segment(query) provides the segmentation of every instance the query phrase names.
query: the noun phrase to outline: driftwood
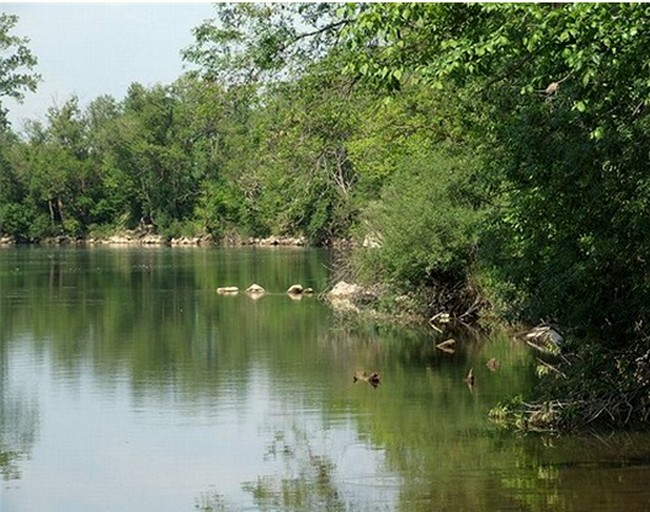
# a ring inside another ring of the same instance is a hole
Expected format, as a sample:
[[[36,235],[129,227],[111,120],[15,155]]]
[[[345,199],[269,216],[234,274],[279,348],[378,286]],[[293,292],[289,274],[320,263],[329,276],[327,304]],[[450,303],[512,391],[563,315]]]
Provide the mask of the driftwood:
[[[470,368],[470,369],[465,379],[465,381],[471,390],[472,390],[475,384],[475,378],[473,372],[473,368]]]
[[[429,320],[429,325],[436,331],[443,334],[444,328],[451,322],[451,317],[449,313],[444,312],[440,312],[433,316]]]
[[[455,348],[456,341],[452,338],[450,338],[436,345],[436,348],[446,353],[452,354],[455,353]]]
[[[381,376],[378,372],[373,372],[369,374],[364,371],[359,371],[354,373],[353,378],[353,382],[362,381],[368,382],[374,388],[378,387],[381,382]]]
[[[495,358],[491,358],[487,361],[486,365],[489,370],[495,372],[500,369],[500,362]]]

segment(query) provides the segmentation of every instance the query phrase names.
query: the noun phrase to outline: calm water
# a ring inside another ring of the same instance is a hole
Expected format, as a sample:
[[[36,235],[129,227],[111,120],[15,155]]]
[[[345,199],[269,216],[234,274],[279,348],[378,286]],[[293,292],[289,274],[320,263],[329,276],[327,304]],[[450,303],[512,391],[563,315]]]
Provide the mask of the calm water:
[[[505,337],[464,343],[453,356],[436,350],[430,334],[381,329],[371,326],[350,328],[315,296],[292,301],[283,291],[296,282],[322,291],[328,280],[327,253],[311,250],[243,249],[77,249],[7,248],[0,250],[0,506],[1,512],[190,511],[232,510],[571,511],[650,510],[650,438],[630,435],[558,439],[505,435],[486,420],[487,410],[502,398],[524,391],[534,379],[531,354]],[[235,285],[244,288],[255,282],[273,292],[259,299],[215,294],[217,286]],[[351,378],[356,370],[380,370],[385,380],[377,389]],[[477,386],[469,390],[462,378],[473,367]],[[501,362],[500,370],[492,373],[484,364],[493,356]]]

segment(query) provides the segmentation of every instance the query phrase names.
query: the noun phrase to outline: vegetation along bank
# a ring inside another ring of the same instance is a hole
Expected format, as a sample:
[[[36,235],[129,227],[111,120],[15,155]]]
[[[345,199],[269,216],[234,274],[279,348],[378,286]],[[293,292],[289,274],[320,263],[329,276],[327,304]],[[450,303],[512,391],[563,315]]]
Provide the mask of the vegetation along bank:
[[[409,307],[426,319],[443,312],[452,322],[485,325],[494,320],[537,324],[541,320],[558,325],[565,338],[540,368],[540,383],[533,396],[501,406],[494,415],[525,429],[532,421],[543,428],[646,427],[650,408],[650,273],[650,174],[649,170],[650,6],[643,4],[218,4],[213,19],[194,29],[195,43],[184,51],[184,59],[196,68],[172,83],[146,87],[134,82],[123,100],[101,95],[83,108],[75,96],[49,111],[45,122],[31,121],[20,135],[5,124],[0,134],[0,234],[16,241],[31,241],[54,237],[106,238],[145,225],[166,238],[209,237],[213,240],[272,236],[304,237],[307,243],[322,245],[341,239],[358,239],[339,271],[353,282],[378,284],[399,301],[383,295],[376,307]],[[37,66],[27,41],[13,35],[17,18],[2,14],[0,28],[8,49],[0,59],[3,72],[0,95],[18,96],[38,86]]]

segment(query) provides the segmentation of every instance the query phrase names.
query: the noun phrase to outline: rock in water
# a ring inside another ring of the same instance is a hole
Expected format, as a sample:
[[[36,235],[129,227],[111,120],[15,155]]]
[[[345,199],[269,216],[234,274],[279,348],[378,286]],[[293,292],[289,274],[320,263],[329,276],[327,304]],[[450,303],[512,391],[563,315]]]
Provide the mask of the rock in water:
[[[217,288],[217,293],[223,295],[233,295],[238,293],[239,292],[239,288],[235,286],[229,286],[225,287],[221,287]]]
[[[293,284],[295,285],[290,286],[286,293],[294,295],[302,294],[304,290],[303,286],[299,284]]]

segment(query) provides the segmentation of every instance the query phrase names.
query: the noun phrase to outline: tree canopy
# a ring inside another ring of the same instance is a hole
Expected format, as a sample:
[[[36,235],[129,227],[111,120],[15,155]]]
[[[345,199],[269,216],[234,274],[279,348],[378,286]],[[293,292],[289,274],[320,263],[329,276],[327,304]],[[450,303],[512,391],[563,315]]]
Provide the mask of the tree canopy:
[[[21,101],[26,91],[34,91],[40,79],[39,75],[29,71],[37,65],[37,59],[28,48],[29,39],[11,34],[18,21],[18,16],[0,12],[0,97],[10,97]],[[0,122],[4,127],[7,123],[6,116],[7,112],[0,101]]]

